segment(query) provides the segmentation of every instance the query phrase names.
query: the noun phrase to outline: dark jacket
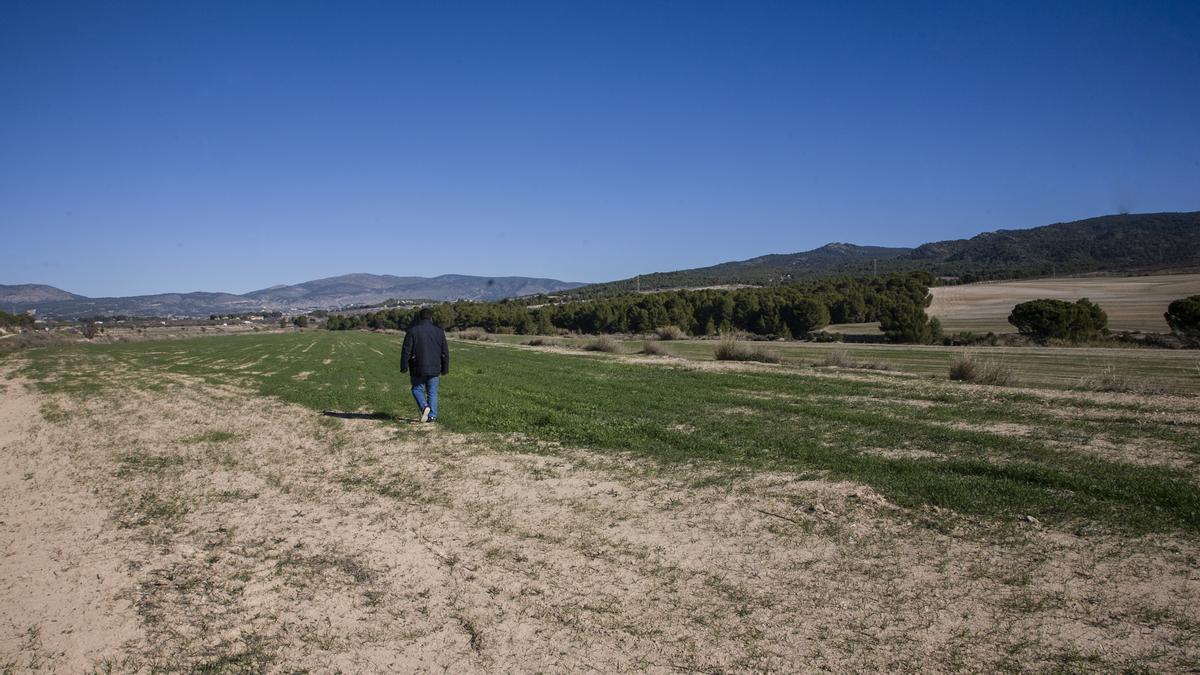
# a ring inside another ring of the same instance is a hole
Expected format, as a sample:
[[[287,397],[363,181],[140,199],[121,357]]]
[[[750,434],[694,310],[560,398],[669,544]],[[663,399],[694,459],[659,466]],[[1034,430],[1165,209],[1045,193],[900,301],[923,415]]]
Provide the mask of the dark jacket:
[[[449,374],[449,351],[444,331],[427,320],[415,323],[407,330],[403,342],[401,358],[401,372],[411,372],[413,376],[432,377]]]

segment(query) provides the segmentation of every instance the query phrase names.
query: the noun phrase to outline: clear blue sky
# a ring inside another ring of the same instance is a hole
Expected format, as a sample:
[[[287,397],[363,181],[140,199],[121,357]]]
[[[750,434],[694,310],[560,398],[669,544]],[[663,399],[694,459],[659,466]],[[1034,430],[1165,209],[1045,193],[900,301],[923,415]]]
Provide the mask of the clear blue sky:
[[[92,296],[199,290],[241,291],[345,273],[525,275],[597,281],[811,248],[833,241],[899,246],[1111,213],[1200,209],[1200,2],[886,2],[875,4],[779,2],[288,2],[0,2],[0,283],[45,283]]]

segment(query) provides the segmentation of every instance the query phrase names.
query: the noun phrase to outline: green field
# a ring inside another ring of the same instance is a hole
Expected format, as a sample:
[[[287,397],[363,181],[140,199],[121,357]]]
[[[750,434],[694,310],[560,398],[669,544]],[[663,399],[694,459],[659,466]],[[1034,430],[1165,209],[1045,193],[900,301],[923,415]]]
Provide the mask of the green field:
[[[885,360],[905,370],[938,378],[796,367],[828,350],[823,346],[782,345],[783,367],[702,369],[668,358],[654,365],[607,355],[561,354],[534,349],[454,341],[452,374],[443,380],[441,424],[450,431],[481,435],[499,448],[550,453],[559,445],[656,459],[661,465],[710,464],[727,468],[728,481],[748,471],[771,469],[815,478],[861,482],[912,513],[931,505],[969,516],[1006,521],[1027,513],[1055,527],[1099,527],[1118,532],[1200,532],[1200,492],[1196,488],[1195,462],[1200,456],[1200,424],[1191,398],[1167,405],[1152,397],[1112,397],[973,386],[945,381],[944,368],[953,350],[872,347],[853,350],[856,357]],[[311,332],[30,350],[22,353],[23,372],[44,390],[86,396],[104,391],[113,373],[138,373],[145,388],[176,374],[242,387],[317,410],[365,413],[402,421],[413,413],[405,379],[398,373],[399,334]],[[997,354],[1039,382],[1066,383],[1078,372],[1122,355],[1081,356],[1061,350]],[[1143,374],[1167,378],[1175,361],[1121,359]],[[711,342],[675,342],[668,349],[693,358],[710,357]]]
[[[1200,351],[1123,348],[950,347],[932,346],[786,342],[764,343],[789,366],[808,366],[822,361],[831,351],[846,351],[853,361],[881,364],[901,373],[945,379],[951,362],[964,353],[971,353],[980,359],[999,362],[1012,370],[1020,385],[1066,389],[1079,386],[1082,380],[1108,369],[1121,376],[1130,391],[1188,394],[1200,394]],[[659,343],[669,354],[687,359],[711,360],[717,343],[713,340],[684,340]],[[520,344],[529,340],[528,336],[492,335],[489,339],[511,344]],[[565,345],[581,347],[594,339],[588,337],[552,338]],[[630,354],[640,351],[645,341],[636,339],[622,342],[623,351]]]

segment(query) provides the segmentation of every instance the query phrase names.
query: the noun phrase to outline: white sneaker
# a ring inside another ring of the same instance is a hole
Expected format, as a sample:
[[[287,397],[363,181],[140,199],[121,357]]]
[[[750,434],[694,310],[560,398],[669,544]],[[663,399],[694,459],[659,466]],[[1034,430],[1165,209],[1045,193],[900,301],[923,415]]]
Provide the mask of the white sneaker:
[[[431,413],[431,408],[427,405],[422,411],[420,419],[421,423],[427,422]]]

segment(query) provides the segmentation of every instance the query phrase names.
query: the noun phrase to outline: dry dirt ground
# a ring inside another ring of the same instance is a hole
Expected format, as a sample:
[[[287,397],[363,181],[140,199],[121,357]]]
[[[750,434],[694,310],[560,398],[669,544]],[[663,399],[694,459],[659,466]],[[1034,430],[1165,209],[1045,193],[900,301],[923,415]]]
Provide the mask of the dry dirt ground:
[[[1035,522],[985,523],[934,510],[903,512],[864,486],[795,475],[743,474],[707,465],[668,469],[636,459],[578,449],[548,448],[544,454],[505,452],[496,440],[459,436],[433,427],[323,416],[307,409],[175,376],[150,388],[133,374],[90,399],[40,394],[12,375],[11,363],[0,384],[0,671],[89,671],[594,671],[711,672],[716,671],[1090,669],[1188,670],[1200,663],[1200,547],[1188,538],[1049,531]]]
[[[1006,319],[1015,304],[1033,299],[1048,298],[1072,301],[1085,297],[1099,304],[1109,317],[1109,327],[1114,330],[1138,330],[1150,332],[1165,332],[1169,330],[1163,315],[1171,301],[1200,293],[1200,274],[1181,274],[1137,277],[1101,277],[1067,278],[982,283],[931,288],[933,301],[927,313],[940,319],[945,329],[955,331],[961,330],[1015,332]]]

